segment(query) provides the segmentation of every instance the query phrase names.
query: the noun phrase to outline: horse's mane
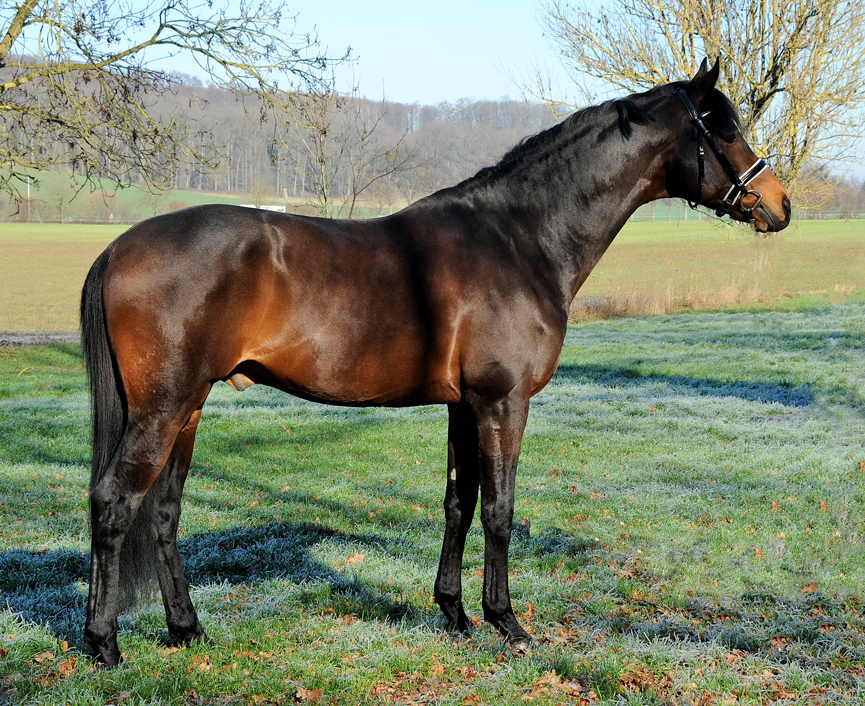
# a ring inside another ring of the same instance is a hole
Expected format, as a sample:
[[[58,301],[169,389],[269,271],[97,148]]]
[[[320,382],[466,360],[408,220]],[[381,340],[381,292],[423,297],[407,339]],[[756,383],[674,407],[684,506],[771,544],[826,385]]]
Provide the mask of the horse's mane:
[[[677,82],[655,88],[643,93],[608,101],[576,111],[555,126],[524,139],[504,155],[497,164],[482,169],[457,187],[505,175],[519,166],[537,161],[538,156],[585,136],[593,121],[597,122],[614,107],[617,121],[602,128],[599,140],[606,140],[617,131],[625,141],[633,135],[633,125],[646,125],[656,120],[652,108],[659,98],[664,98],[677,88],[687,86],[688,82]],[[705,121],[710,130],[728,143],[736,141],[741,126],[737,112],[731,101],[718,90],[714,90],[704,107],[710,111]]]

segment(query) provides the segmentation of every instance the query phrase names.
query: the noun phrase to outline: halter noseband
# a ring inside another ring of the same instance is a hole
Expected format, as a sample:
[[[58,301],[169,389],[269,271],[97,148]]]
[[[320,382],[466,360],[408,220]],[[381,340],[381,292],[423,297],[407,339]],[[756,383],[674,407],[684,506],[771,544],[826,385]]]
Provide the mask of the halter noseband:
[[[707,141],[719,162],[733,184],[723,199],[723,205],[715,210],[715,214],[720,217],[727,214],[738,204],[752,223],[754,219],[753,212],[760,204],[763,198],[762,194],[757,191],[748,189],[747,185],[757,177],[768,165],[764,159],[758,159],[745,173],[740,176],[738,171],[723,152],[702,121],[709,113],[698,114],[692,102],[682,88],[677,88],[677,93],[688,112],[691,120],[697,131],[699,180],[700,193],[701,197],[705,184],[705,158],[704,139]],[[746,207],[742,200],[747,196],[753,196],[757,200],[750,206]],[[691,203],[692,208],[696,208],[696,203]]]

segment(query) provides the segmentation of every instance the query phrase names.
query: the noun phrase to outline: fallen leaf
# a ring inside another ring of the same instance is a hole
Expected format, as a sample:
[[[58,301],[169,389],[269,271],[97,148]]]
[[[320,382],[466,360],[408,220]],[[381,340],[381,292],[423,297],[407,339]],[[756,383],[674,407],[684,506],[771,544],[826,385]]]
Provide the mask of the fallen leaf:
[[[345,564],[353,564],[362,562],[367,555],[359,553],[355,553],[355,554],[346,558]]]
[[[815,583],[810,583],[802,586],[802,592],[809,593],[813,593],[819,589],[819,584]]]
[[[756,547],[758,548],[755,548],[755,554],[756,558],[763,558],[764,555],[760,547]]]
[[[822,511],[826,511],[828,510],[828,506],[825,500],[821,500],[820,503],[820,510]]]
[[[57,681],[57,675],[53,672],[49,673],[41,676],[35,681],[40,685],[44,687],[51,687],[55,685]]]
[[[65,678],[73,674],[75,670],[75,656],[71,655],[68,660],[63,662],[58,665],[58,672],[61,678]]]
[[[208,655],[195,655],[187,669],[190,671],[196,670],[203,672],[209,672],[212,668],[212,661]]]
[[[319,700],[323,694],[323,689],[321,688],[309,690],[301,686],[296,689],[296,699],[301,702],[315,702]]]

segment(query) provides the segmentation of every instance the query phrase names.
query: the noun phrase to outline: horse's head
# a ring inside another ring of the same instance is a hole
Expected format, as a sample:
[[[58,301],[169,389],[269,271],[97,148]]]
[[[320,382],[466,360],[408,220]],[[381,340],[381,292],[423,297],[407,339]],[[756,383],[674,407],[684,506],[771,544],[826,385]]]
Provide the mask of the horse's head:
[[[728,214],[735,220],[752,223],[759,232],[780,231],[789,224],[791,209],[788,193],[763,160],[757,157],[742,136],[738,116],[731,102],[715,88],[720,69],[720,61],[709,70],[705,59],[692,81],[677,84],[671,102],[672,119],[681,126],[682,139],[676,152],[675,162],[667,171],[667,191],[671,196],[684,197],[690,201],[715,209],[718,215]]]

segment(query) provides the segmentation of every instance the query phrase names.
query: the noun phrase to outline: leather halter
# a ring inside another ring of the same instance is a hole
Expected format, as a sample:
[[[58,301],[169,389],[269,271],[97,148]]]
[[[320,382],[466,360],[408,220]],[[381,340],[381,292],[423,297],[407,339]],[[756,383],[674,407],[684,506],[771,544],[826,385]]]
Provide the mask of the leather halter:
[[[717,208],[715,212],[719,217],[730,213],[737,203],[749,219],[749,223],[754,221],[753,212],[760,204],[763,198],[760,192],[748,189],[747,185],[769,166],[764,159],[758,159],[741,177],[738,171],[721,149],[702,121],[710,112],[698,114],[692,102],[682,88],[677,88],[677,93],[688,112],[692,123],[697,131],[699,180],[700,194],[701,198],[705,183],[705,158],[704,139],[706,140],[732,183],[731,187],[723,199],[723,205]],[[752,196],[756,199],[752,205],[746,207],[742,201],[745,196]],[[693,209],[697,204],[689,202]]]

